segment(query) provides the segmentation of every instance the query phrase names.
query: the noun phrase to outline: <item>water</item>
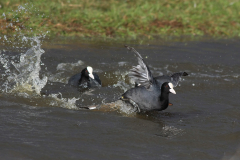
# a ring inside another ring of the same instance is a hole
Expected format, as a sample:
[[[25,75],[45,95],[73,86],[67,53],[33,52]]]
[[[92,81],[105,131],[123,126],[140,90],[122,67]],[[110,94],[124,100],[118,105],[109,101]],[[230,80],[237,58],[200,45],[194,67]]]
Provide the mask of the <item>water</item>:
[[[196,159],[217,160],[235,160],[240,159],[240,142],[239,93],[240,39],[228,39],[216,40],[202,37],[197,39],[190,39],[183,37],[177,40],[173,38],[152,40],[129,40],[124,42],[116,40],[85,40],[77,38],[47,40],[46,36],[48,31],[39,31],[28,27],[27,22],[19,24],[19,17],[29,16],[37,18],[47,16],[40,13],[39,9],[30,4],[20,5],[10,13],[4,13],[0,16],[7,21],[6,25],[1,25],[1,28],[8,28],[16,31],[14,35],[0,35],[0,117],[0,151],[1,159],[48,159],[52,160],[57,159],[153,159],[188,160]],[[119,107],[117,100],[125,91],[133,86],[127,75],[130,68],[137,63],[136,57],[125,49],[124,45],[133,46],[144,57],[154,76],[182,71],[189,73],[175,89],[178,94],[170,96],[170,102],[174,104],[164,111],[139,114],[134,113],[125,106]],[[103,83],[103,87],[82,91],[67,85],[68,78],[90,65],[97,72]],[[87,110],[81,107],[101,105],[99,110]],[[32,32],[36,33],[36,36],[29,36]]]
[[[131,159],[180,159],[184,160],[191,159],[220,159],[239,159],[240,129],[239,69],[240,65],[240,41],[232,39],[226,40],[215,40],[211,39],[192,41],[147,41],[140,44],[136,41],[129,41],[128,45],[133,46],[144,58],[154,75],[169,74],[185,70],[190,75],[182,80],[179,86],[175,88],[177,95],[170,95],[170,102],[174,104],[164,111],[141,114],[132,113],[126,108],[111,109],[107,103],[115,102],[125,91],[133,86],[127,75],[130,68],[137,63],[136,57],[125,49],[123,42],[84,40],[76,39],[70,40],[66,43],[55,41],[40,40],[40,37],[28,37],[29,45],[24,52],[16,51],[16,47],[6,46],[0,46],[1,52],[0,60],[1,64],[0,97],[0,122],[0,154],[2,159]],[[103,87],[82,91],[67,85],[68,79],[88,65],[92,66],[94,71],[98,73],[103,83]],[[86,106],[99,105],[104,105],[103,109],[92,111],[80,108]]]

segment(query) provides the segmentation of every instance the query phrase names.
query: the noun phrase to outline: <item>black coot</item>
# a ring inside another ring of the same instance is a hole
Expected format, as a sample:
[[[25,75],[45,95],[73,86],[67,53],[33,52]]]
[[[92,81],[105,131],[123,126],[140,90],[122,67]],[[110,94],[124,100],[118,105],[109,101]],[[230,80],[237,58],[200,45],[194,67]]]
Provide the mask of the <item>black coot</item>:
[[[84,68],[81,72],[75,75],[74,75],[69,79],[68,84],[73,85],[71,86],[76,86],[84,88],[96,87],[100,87],[102,85],[101,81],[99,77],[96,73],[93,72],[93,68],[89,66],[85,68]]]
[[[179,73],[174,74],[170,77],[170,80],[168,76],[162,76],[154,78],[151,72],[141,56],[134,48],[127,46],[125,46],[128,50],[133,51],[137,57],[138,61],[138,65],[133,67],[130,71],[129,76],[130,78],[134,80],[137,85],[138,83],[137,87],[130,89],[123,94],[121,98],[124,101],[131,104],[134,107],[135,111],[141,112],[142,111],[160,110],[164,110],[168,107],[169,103],[169,93],[177,94],[173,88],[174,87],[173,82],[176,86],[177,85],[180,75],[183,76]],[[184,71],[184,75],[186,75]],[[171,79],[172,77],[173,79],[172,81]]]

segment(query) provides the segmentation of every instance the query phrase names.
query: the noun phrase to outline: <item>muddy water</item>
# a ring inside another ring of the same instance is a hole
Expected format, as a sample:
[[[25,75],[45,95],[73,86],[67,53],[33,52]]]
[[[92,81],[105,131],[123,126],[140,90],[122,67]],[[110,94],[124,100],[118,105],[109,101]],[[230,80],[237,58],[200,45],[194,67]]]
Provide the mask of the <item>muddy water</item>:
[[[164,111],[143,114],[129,113],[125,107],[115,110],[109,109],[93,111],[82,109],[81,107],[108,103],[116,101],[125,91],[133,86],[126,75],[132,66],[137,64],[136,57],[124,48],[125,42],[68,40],[67,42],[49,41],[40,41],[33,39],[35,43],[31,45],[23,52],[12,50],[10,45],[7,50],[3,50],[6,46],[1,46],[1,72],[0,121],[0,154],[2,159],[117,159],[174,159],[190,160],[195,159],[218,160],[234,158],[239,160],[240,144],[240,95],[239,91],[240,45],[240,40],[210,40],[165,42],[161,41],[139,43],[134,41],[129,41],[128,45],[133,46],[144,57],[154,76],[182,71],[189,73],[189,77],[184,77],[176,89],[177,95],[170,95],[170,102],[174,104]],[[100,77],[103,83],[103,87],[83,91],[67,85],[68,79],[88,65],[92,66],[94,70]],[[26,51],[31,47],[35,47],[34,49]]]

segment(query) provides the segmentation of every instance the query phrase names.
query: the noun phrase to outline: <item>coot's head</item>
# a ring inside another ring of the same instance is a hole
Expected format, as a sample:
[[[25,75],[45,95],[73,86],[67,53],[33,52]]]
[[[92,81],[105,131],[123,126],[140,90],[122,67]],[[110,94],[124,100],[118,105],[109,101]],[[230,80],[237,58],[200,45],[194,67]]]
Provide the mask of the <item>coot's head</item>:
[[[173,84],[169,82],[166,82],[162,84],[161,89],[162,94],[163,92],[167,93],[171,93],[176,94],[175,90],[173,88]]]
[[[87,68],[83,69],[81,73],[82,73],[82,76],[84,76],[88,78],[90,77],[90,78],[94,79],[93,72],[93,68],[89,66]]]

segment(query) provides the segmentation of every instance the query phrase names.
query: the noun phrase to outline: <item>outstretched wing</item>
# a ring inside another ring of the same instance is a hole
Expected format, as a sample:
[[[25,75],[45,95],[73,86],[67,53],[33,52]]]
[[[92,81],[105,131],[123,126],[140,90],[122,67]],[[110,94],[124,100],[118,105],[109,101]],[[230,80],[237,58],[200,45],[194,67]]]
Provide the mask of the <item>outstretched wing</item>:
[[[131,79],[135,81],[135,83],[137,83],[143,86],[148,89],[150,88],[150,87],[153,83],[153,77],[150,71],[148,66],[145,64],[143,59],[139,53],[132,47],[126,46],[125,44],[125,46],[129,51],[133,51],[137,57],[138,61],[138,65],[137,66],[133,66],[133,67],[134,68],[130,69],[129,76]]]
[[[180,73],[175,73],[171,75],[171,82],[173,83],[174,87],[176,87],[181,79],[182,76],[186,76],[189,75],[185,72],[178,72]]]
[[[175,73],[170,76],[166,76],[166,75],[155,77],[155,78],[160,86],[165,82],[170,82],[172,83],[174,87],[176,87],[181,79],[182,76],[186,76],[189,75],[185,72],[177,72],[179,73]]]

